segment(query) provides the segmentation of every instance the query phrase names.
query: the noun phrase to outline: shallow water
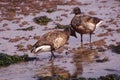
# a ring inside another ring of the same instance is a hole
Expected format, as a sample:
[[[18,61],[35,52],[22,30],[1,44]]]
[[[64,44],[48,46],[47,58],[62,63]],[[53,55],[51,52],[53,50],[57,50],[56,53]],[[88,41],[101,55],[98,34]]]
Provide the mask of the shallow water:
[[[99,77],[99,76],[113,73],[120,74],[120,65],[119,63],[120,59],[120,55],[112,52],[110,49],[108,49],[110,45],[116,45],[120,44],[120,30],[119,32],[116,30],[120,29],[120,25],[119,27],[120,21],[120,17],[119,10],[120,2],[115,0],[99,0],[101,1],[95,0],[77,0],[72,2],[81,2],[81,5],[77,3],[73,3],[76,5],[71,5],[69,2],[68,5],[57,5],[56,10],[55,12],[50,13],[46,13],[44,10],[35,14],[34,16],[32,13],[34,12],[30,12],[31,14],[24,16],[25,15],[20,14],[16,15],[15,18],[19,18],[21,19],[7,20],[3,19],[1,12],[3,11],[0,11],[1,18],[0,16],[0,51],[4,53],[6,53],[10,55],[15,55],[13,54],[20,55],[27,54],[30,56],[37,56],[31,53],[27,48],[27,45],[32,45],[38,40],[34,39],[34,36],[40,36],[45,33],[49,31],[50,31],[49,28],[53,28],[55,27],[55,23],[59,23],[64,25],[68,25],[74,15],[70,13],[74,7],[79,6],[84,13],[90,15],[90,11],[94,12],[94,16],[92,13],[91,15],[102,19],[105,21],[104,25],[108,26],[106,27],[102,27],[102,26],[95,30],[95,31],[92,37],[92,42],[98,41],[99,44],[95,45],[96,44],[93,44],[93,48],[94,48],[96,52],[93,52],[89,54],[82,54],[77,54],[77,51],[80,46],[80,36],[81,35],[77,34],[78,38],[76,39],[73,37],[70,38],[68,42],[69,44],[65,45],[62,49],[55,52],[57,56],[57,57],[53,62],[49,62],[50,54],[50,52],[44,52],[40,54],[37,57],[41,60],[35,61],[27,62],[15,64],[5,67],[0,68],[0,80],[37,80],[33,77],[37,75],[38,76],[52,75],[54,71],[54,73],[60,74],[64,73],[68,75],[77,77],[81,76],[86,77]],[[45,15],[52,19],[53,19],[53,21],[48,23],[48,25],[42,26],[37,24],[33,22],[33,18],[39,16],[43,16],[41,15]],[[87,51],[89,51],[89,45],[85,43],[89,43],[89,35],[87,34],[85,35],[84,36],[84,46]],[[98,63],[94,60],[96,60],[96,54],[100,58],[108,57],[109,61],[102,63]],[[34,25],[35,29],[31,31],[21,31],[15,30],[29,27]],[[24,50],[19,51],[19,50],[20,49],[15,46],[22,43]],[[10,40],[16,38],[20,37],[21,39],[17,41],[10,42]],[[103,52],[98,52],[98,48],[103,48],[107,51]],[[100,44],[99,40],[103,40],[105,42],[104,45],[102,43]],[[0,2],[0,4],[7,4],[7,2]],[[67,55],[64,53],[66,52],[70,53]],[[27,22],[26,25],[22,23]],[[108,35],[106,35],[102,33],[106,33]],[[73,56],[78,56],[78,58],[77,58]]]

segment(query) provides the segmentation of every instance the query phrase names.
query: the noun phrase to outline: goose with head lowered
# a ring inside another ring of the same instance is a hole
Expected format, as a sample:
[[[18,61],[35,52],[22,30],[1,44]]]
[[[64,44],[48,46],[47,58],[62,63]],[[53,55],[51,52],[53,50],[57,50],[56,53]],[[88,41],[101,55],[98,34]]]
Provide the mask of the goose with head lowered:
[[[82,40],[83,34],[90,34],[90,48],[92,48],[91,43],[91,38],[92,34],[95,30],[96,29],[100,26],[101,26],[101,25],[103,22],[103,20],[99,18],[95,17],[90,17],[92,16],[82,14],[81,9],[79,7],[75,7],[72,12],[73,13],[75,14],[72,20],[71,21],[71,25],[74,30],[81,35],[81,47],[83,44],[83,38]]]
[[[59,30],[55,30],[45,33],[47,34],[42,35],[40,39],[32,46],[32,48],[31,52],[35,53],[36,54],[40,52],[44,52],[49,51],[51,52],[51,56],[50,60],[53,60],[51,59],[55,58],[54,52],[55,50],[60,48],[66,44],[68,40],[70,35],[76,37],[74,34],[74,32],[72,31],[75,31],[70,28],[72,27],[68,27],[63,30],[64,31]]]

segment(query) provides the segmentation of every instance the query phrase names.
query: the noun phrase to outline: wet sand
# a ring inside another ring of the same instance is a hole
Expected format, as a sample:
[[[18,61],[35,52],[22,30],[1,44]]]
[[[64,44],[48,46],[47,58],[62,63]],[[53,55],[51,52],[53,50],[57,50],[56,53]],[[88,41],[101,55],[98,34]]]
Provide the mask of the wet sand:
[[[111,51],[110,47],[113,45],[120,45],[120,25],[119,27],[120,21],[120,17],[119,10],[120,2],[116,0],[84,0],[69,0],[63,1],[59,0],[55,1],[49,0],[39,0],[41,1],[35,0],[34,1],[28,0],[25,1],[21,0],[16,1],[18,2],[13,1],[1,0],[0,3],[0,52],[9,54],[10,55],[20,55],[27,54],[30,56],[37,56],[30,52],[30,48],[29,47],[35,43],[40,37],[43,34],[49,31],[53,30],[57,23],[64,25],[69,25],[71,20],[72,19],[74,15],[70,14],[73,8],[77,6],[79,6],[81,9],[85,14],[93,16],[98,17],[104,20],[104,25],[96,29],[92,37],[92,43],[94,50],[90,50],[89,47],[89,35],[87,34],[83,36],[84,44],[84,48],[80,48],[80,36],[81,35],[77,34],[78,38],[70,37],[68,44],[67,44],[62,48],[56,51],[55,53],[58,57],[53,61],[55,62],[49,62],[50,52],[46,52],[40,53],[37,57],[41,60],[29,62],[24,62],[16,64],[11,65],[7,67],[4,67],[0,68],[0,80],[36,80],[33,76],[44,76],[48,75],[50,76],[54,74],[52,73],[56,73],[61,75],[65,75],[65,77],[81,77],[79,76],[88,77],[98,77],[103,75],[112,74],[119,74],[120,76],[120,65],[119,63],[120,59],[120,55],[115,53]],[[40,16],[44,16],[45,15],[53,20],[46,25],[41,25],[37,24],[32,20],[36,17]],[[95,61],[99,59],[104,59],[104,57],[108,57],[108,61],[102,62],[100,63]],[[34,27],[31,31],[17,30],[20,29],[27,28],[32,26]],[[49,13],[46,11],[50,10],[51,8],[54,12]],[[68,52],[67,56],[66,52]],[[54,70],[55,68],[56,72]],[[106,51],[101,51],[104,50]]]

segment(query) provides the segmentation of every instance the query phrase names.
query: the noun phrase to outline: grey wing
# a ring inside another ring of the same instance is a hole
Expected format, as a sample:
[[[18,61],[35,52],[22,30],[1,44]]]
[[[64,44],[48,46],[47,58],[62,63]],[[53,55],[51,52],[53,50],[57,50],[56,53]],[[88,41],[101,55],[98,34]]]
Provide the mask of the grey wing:
[[[93,22],[92,17],[86,15],[82,17],[81,20],[81,25],[87,30],[93,31],[92,30],[94,29],[95,25],[94,23],[93,25]]]

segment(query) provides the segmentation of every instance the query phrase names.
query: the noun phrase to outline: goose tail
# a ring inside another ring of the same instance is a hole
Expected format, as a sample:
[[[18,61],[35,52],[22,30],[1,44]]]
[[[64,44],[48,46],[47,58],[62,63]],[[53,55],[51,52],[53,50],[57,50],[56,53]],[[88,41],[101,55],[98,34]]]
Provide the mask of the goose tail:
[[[100,27],[103,23],[104,22],[101,18],[97,24],[96,23],[96,28]]]
[[[50,51],[51,50],[51,46],[49,45],[41,45],[43,46],[34,47],[32,48],[31,53],[34,53],[35,54],[39,52]]]

